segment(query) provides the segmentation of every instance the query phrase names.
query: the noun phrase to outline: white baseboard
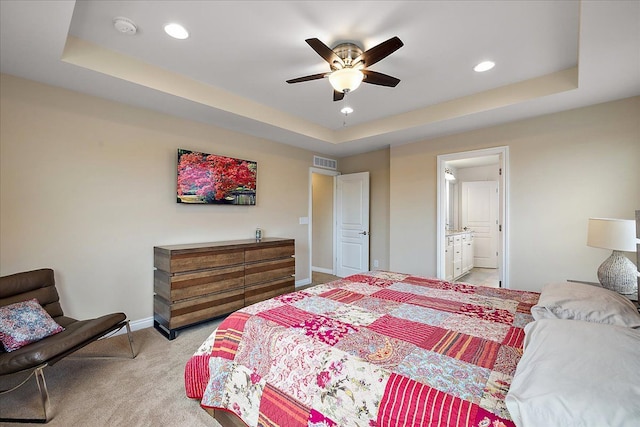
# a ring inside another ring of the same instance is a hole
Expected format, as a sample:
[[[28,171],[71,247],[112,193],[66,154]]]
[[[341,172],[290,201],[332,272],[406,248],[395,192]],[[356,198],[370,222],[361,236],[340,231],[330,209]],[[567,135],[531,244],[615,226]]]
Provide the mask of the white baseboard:
[[[142,329],[145,329],[153,326],[153,322],[154,320],[153,316],[147,318],[130,321],[130,326],[133,332],[134,331]]]
[[[318,267],[312,266],[312,268],[311,268],[313,272],[317,272],[329,274],[333,275],[334,274],[332,269]]]
[[[306,278],[295,282],[295,288],[307,285],[312,283],[312,281],[310,278]]]
[[[135,320],[130,320],[129,324],[132,331],[135,331],[152,327],[154,318],[152,316],[147,318]],[[126,332],[126,328],[122,328],[112,335],[115,336],[127,333]]]

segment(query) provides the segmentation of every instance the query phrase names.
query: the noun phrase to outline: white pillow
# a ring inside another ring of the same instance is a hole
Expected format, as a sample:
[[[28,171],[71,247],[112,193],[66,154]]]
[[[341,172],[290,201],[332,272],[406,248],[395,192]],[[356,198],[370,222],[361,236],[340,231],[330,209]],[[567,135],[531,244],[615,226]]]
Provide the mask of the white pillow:
[[[544,319],[528,324],[525,328],[525,348],[523,356],[519,362],[505,402],[511,416],[517,427],[557,426],[604,427],[637,427],[640,419],[640,331],[621,326],[555,319]]]
[[[601,287],[569,282],[564,283],[552,283],[545,285],[542,289],[538,303],[531,308],[532,317],[536,320],[551,318],[578,320],[617,325],[640,329],[640,315],[632,302],[625,297],[613,291]]]

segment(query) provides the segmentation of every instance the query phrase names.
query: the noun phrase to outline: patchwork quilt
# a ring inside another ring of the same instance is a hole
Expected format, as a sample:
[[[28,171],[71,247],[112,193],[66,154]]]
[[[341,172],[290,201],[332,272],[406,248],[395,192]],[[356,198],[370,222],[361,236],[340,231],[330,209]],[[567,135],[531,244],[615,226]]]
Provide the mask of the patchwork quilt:
[[[538,300],[539,293],[483,287],[376,270],[281,296],[243,308],[226,318],[190,359],[185,368],[186,395],[200,400],[203,407],[232,411],[249,426],[443,426],[503,427],[514,426],[504,401],[522,351],[523,327],[532,320],[530,309]]]

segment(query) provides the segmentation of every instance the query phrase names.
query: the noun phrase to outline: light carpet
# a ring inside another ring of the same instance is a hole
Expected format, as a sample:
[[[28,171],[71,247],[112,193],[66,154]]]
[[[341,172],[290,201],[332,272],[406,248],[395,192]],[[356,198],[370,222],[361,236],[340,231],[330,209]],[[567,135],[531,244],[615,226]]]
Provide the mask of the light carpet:
[[[181,330],[175,340],[169,341],[153,328],[145,329],[133,332],[138,356],[132,360],[125,334],[98,341],[75,353],[76,356],[113,355],[119,358],[96,358],[76,357],[64,359],[44,371],[49,393],[53,418],[47,425],[51,427],[100,426],[221,426],[199,406],[199,402],[187,398],[184,391],[184,366],[189,358],[219,323],[221,319]],[[4,417],[42,417],[42,411],[37,387],[32,377],[28,383],[12,393],[0,396],[0,413]],[[0,379],[0,389],[6,389],[18,383],[21,377],[14,375]],[[15,427],[21,424],[0,424]]]

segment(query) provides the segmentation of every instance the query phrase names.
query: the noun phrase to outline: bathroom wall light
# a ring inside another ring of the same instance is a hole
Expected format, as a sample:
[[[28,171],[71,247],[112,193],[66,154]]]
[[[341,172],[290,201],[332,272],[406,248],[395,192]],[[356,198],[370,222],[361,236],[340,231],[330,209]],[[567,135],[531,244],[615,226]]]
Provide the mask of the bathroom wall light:
[[[456,179],[454,175],[450,169],[449,168],[445,168],[445,180],[450,181],[454,180]]]

